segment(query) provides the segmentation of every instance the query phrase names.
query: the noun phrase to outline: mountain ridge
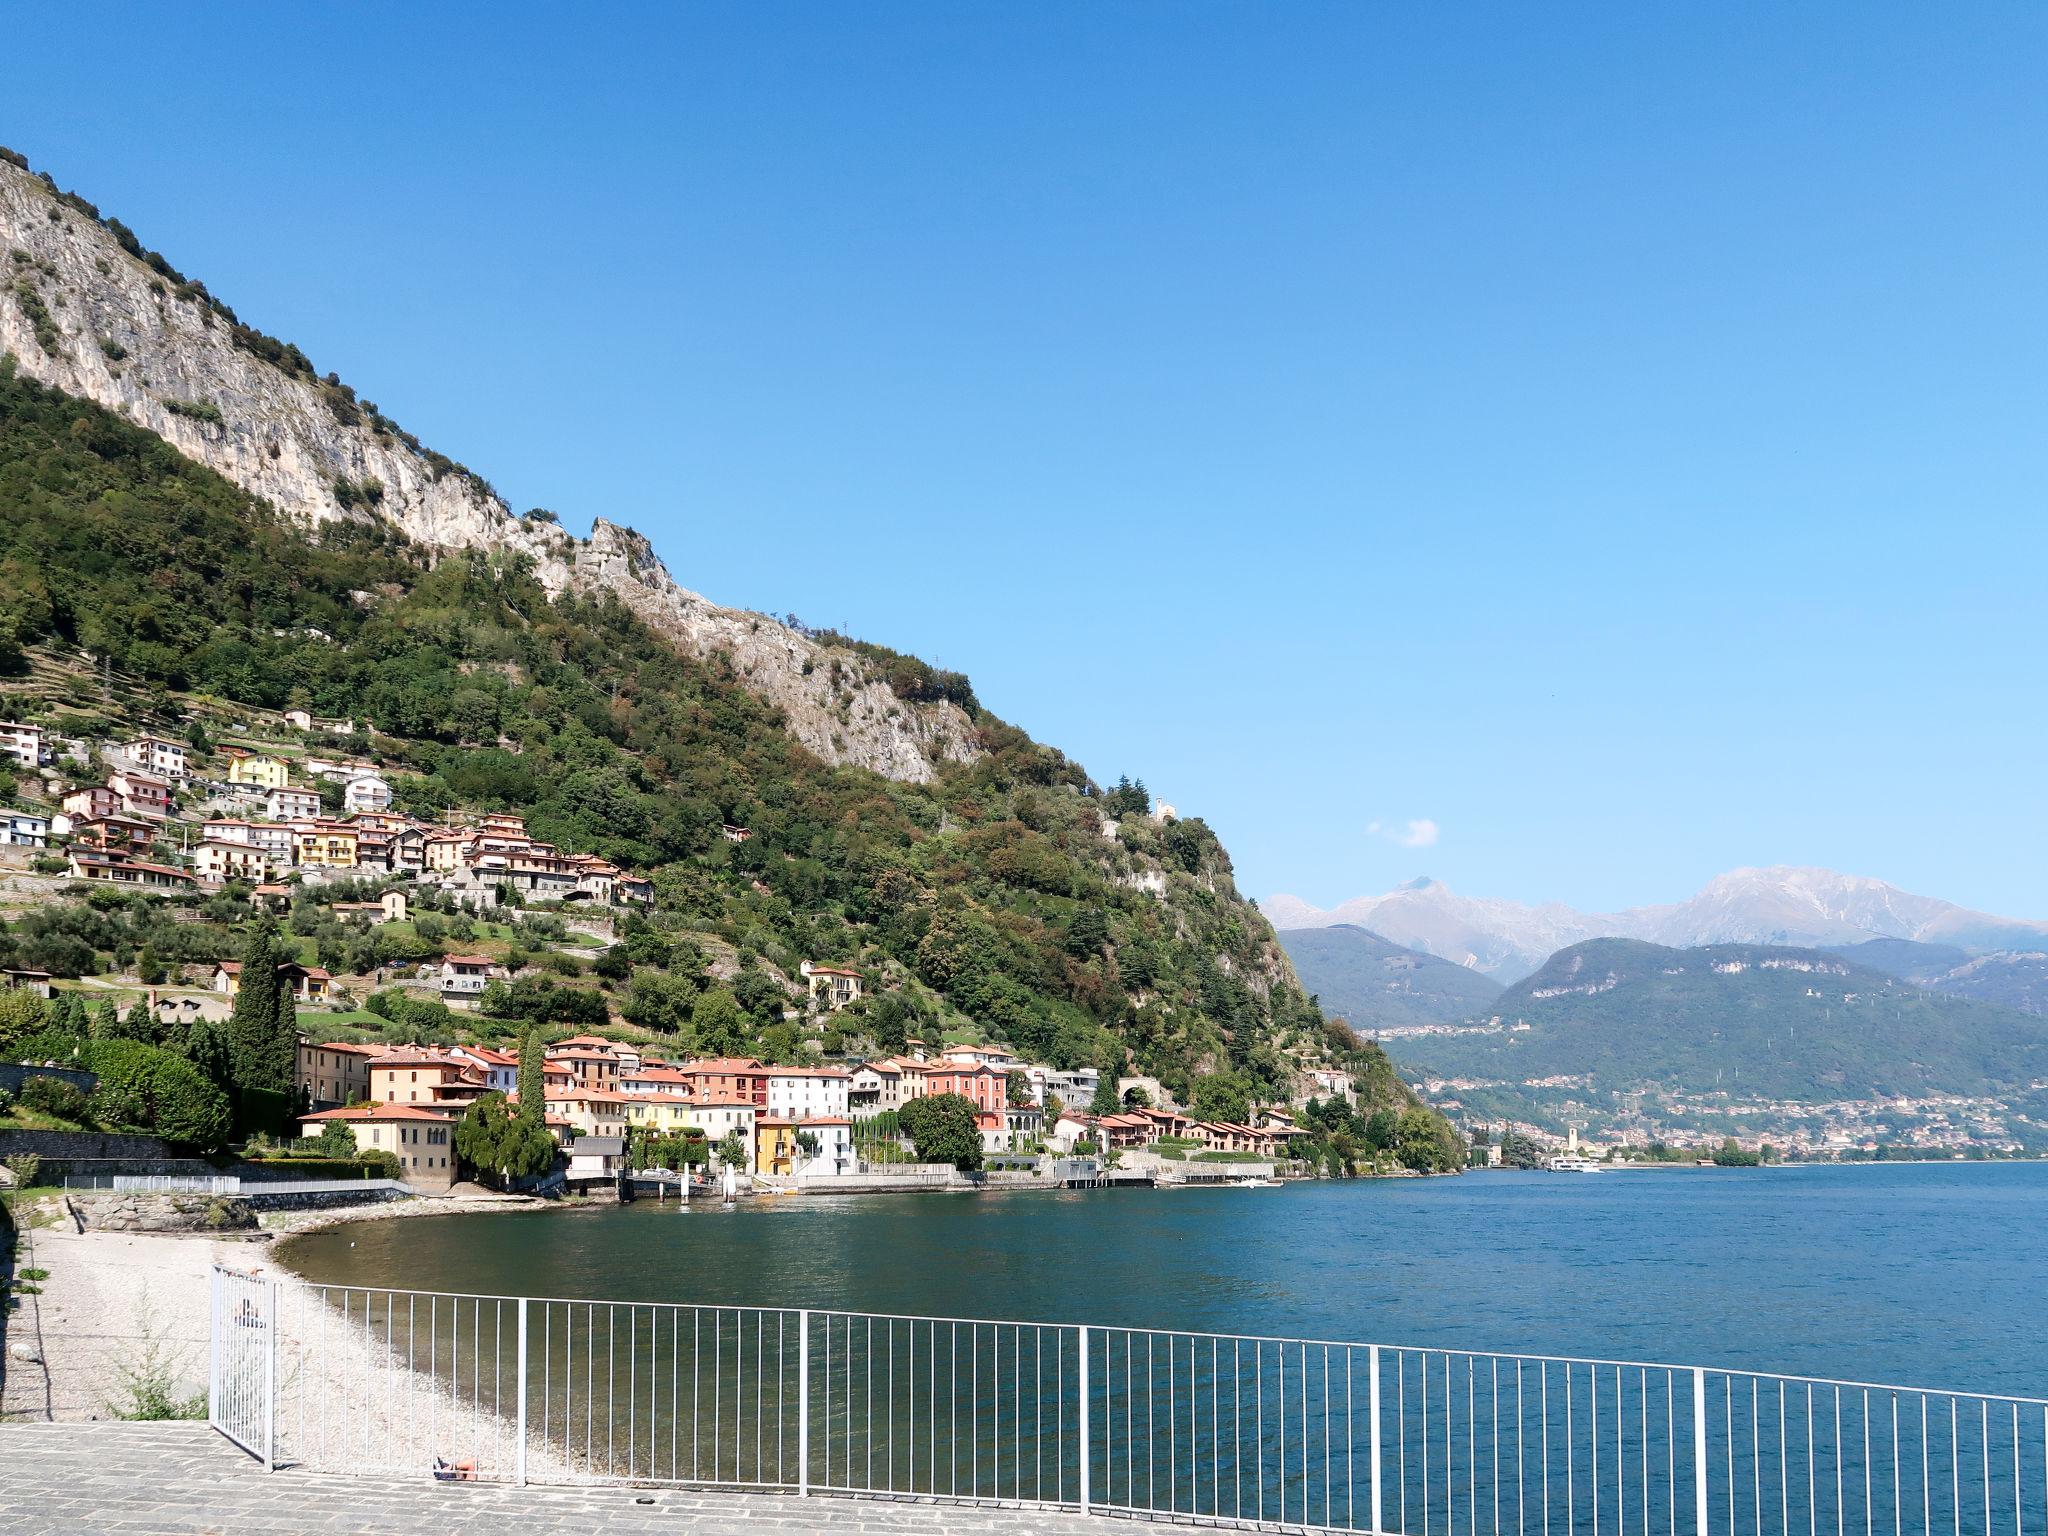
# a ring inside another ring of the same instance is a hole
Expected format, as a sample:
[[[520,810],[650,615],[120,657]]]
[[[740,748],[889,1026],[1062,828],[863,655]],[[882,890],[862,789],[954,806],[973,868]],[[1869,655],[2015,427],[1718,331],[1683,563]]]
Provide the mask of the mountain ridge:
[[[1901,890],[1880,880],[1806,866],[1743,867],[1717,875],[1686,901],[1590,915],[1556,902],[1537,905],[1460,895],[1434,879],[1415,880],[1379,897],[1357,897],[1325,912],[1288,895],[1269,898],[1260,906],[1279,930],[1294,930],[1348,923],[1371,929],[1398,944],[1454,961],[1510,984],[1529,974],[1562,949],[1600,937],[1636,939],[1680,949],[1727,943],[1827,946],[1883,938],[1950,944],[1969,951],[2048,948],[2048,923],[2005,918]]]
[[[743,683],[781,711],[792,735],[826,763],[852,763],[905,782],[929,782],[943,761],[971,762],[983,751],[971,715],[956,699],[907,697],[928,684],[923,675],[898,688],[879,649],[827,644],[764,615],[721,607],[676,582],[642,535],[598,517],[588,539],[576,539],[551,520],[516,515],[483,477],[421,445],[331,373],[322,378],[299,350],[244,326],[225,305],[83,199],[29,170],[24,159],[5,151],[0,165],[0,351],[11,352],[25,376],[116,412],[309,528],[344,520],[384,522],[427,551],[507,551],[526,559],[550,597],[569,590],[615,595],[655,630],[697,655],[725,654]]]

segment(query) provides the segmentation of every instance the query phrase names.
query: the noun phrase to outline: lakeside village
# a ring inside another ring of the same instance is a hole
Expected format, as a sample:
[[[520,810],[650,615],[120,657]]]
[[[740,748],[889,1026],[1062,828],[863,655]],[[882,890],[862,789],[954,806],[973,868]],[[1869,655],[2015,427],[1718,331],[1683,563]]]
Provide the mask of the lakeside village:
[[[694,1055],[615,1015],[612,987],[649,935],[653,883],[604,859],[535,840],[517,814],[446,814],[432,821],[396,810],[395,776],[360,756],[315,754],[304,739],[355,736],[357,726],[288,713],[264,739],[215,748],[198,727],[185,742],[154,734],[66,739],[32,723],[0,722],[0,768],[13,782],[0,812],[0,891],[16,922],[0,1000],[0,1144],[42,1145],[51,1171],[88,1176],[101,1162],[63,1155],[66,1132],[151,1132],[166,1160],[117,1155],[102,1166],[128,1176],[196,1167],[188,1156],[242,1149],[242,1171],[305,1178],[379,1174],[426,1194],[475,1178],[500,1189],[631,1193],[637,1173],[679,1184],[716,1175],[728,1193],[913,1188],[972,1177],[1024,1184],[1255,1182],[1323,1171],[1329,1125],[1344,1125],[1354,1086],[1342,1070],[1306,1072],[1297,1099],[1204,1119],[1179,1108],[1158,1079],[1025,1061],[997,1041],[904,1037],[898,1050],[851,1056],[836,1019],[856,1016],[873,980],[856,968],[804,960],[774,998],[771,1060],[738,1049],[753,1036],[735,995],[751,978],[758,1020],[762,972],[740,977],[728,956],[706,959],[713,982],[688,1013]],[[1352,1127],[1376,1172],[1401,1172],[1397,1124]],[[196,959],[173,939],[202,932],[240,936],[234,954]],[[155,927],[129,950],[138,920]]]

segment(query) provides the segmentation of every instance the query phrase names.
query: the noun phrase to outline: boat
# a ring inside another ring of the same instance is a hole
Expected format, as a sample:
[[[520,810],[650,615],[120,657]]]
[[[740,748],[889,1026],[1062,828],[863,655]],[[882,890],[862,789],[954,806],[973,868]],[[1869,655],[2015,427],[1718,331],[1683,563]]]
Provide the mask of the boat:
[[[1602,1164],[1580,1154],[1572,1153],[1552,1156],[1544,1165],[1548,1171],[1573,1173],[1596,1173],[1604,1170]]]

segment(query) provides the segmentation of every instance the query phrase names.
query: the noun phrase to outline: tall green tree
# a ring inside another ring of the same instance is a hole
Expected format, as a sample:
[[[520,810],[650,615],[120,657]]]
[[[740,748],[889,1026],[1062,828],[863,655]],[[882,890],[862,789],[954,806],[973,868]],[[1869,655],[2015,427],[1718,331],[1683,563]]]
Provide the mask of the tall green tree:
[[[231,1078],[237,1088],[284,1093],[292,1088],[296,1049],[296,1013],[290,987],[280,968],[287,958],[273,923],[266,916],[251,925],[243,951],[237,993],[227,1028]]]
[[[749,1038],[748,1020],[732,993],[723,987],[714,987],[701,994],[694,1003],[691,1016],[691,1031],[694,1048],[700,1055],[712,1057],[734,1056],[740,1053]]]
[[[975,1123],[975,1107],[966,1097],[951,1092],[914,1098],[904,1104],[898,1115],[901,1128],[911,1139],[919,1162],[950,1163],[964,1171],[980,1167],[984,1156],[980,1135]]]
[[[529,1027],[522,1036],[519,1053],[516,1087],[519,1102],[517,1107],[519,1120],[531,1125],[545,1126],[545,1092],[544,1057],[536,1029]]]

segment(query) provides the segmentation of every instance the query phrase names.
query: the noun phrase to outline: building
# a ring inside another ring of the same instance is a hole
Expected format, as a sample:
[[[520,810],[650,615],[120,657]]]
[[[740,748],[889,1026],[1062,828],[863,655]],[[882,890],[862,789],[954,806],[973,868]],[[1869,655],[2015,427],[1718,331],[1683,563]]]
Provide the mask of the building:
[[[550,1093],[546,1103],[548,1115],[559,1118],[582,1135],[624,1138],[634,1100],[622,1093],[600,1090],[573,1088],[560,1094]]]
[[[448,955],[442,960],[440,990],[444,1002],[472,1002],[481,994],[488,983],[496,963],[491,957],[474,955]]]
[[[270,860],[262,850],[248,843],[207,839],[191,855],[191,866],[195,877],[206,884],[223,884],[230,881],[264,882],[270,873]]]
[[[116,814],[105,816],[74,819],[68,829],[73,848],[88,848],[139,855],[146,854],[160,829],[160,824]]]
[[[314,820],[320,815],[321,805],[318,793],[309,789],[282,786],[271,788],[265,800],[265,814],[271,822],[291,822]]]
[[[282,713],[281,718],[286,725],[303,732],[310,732],[313,728],[313,718],[308,711],[297,709],[288,709]]]
[[[104,785],[77,786],[63,794],[60,803],[62,810],[75,820],[97,819],[119,814],[121,809],[121,797],[112,789]]]
[[[604,1091],[617,1091],[623,1065],[615,1043],[600,1037],[585,1035],[568,1038],[547,1049],[549,1063],[567,1068],[581,1088]]]
[[[448,1056],[469,1063],[483,1074],[487,1091],[510,1095],[517,1091],[518,1052],[477,1045],[458,1044],[448,1049]]]
[[[118,769],[108,777],[108,786],[119,799],[121,811],[125,814],[159,821],[169,818],[171,807],[171,784],[166,778],[138,770]]]
[[[50,830],[50,818],[41,814],[12,809],[0,809],[0,845],[41,849],[47,847]]]
[[[750,1058],[708,1058],[680,1064],[679,1070],[689,1078],[689,1091],[701,1104],[716,1099],[734,1099],[765,1109],[768,1101],[767,1085],[769,1069],[757,1060]]]
[[[698,1131],[695,1121],[690,1112],[695,1102],[686,1094],[662,1091],[634,1091],[621,1088],[630,1127],[665,1136]]]
[[[315,1111],[366,1102],[370,1097],[369,1062],[384,1053],[382,1047],[340,1042],[316,1043],[301,1035],[298,1043],[294,1082]]]
[[[359,833],[351,826],[336,821],[316,820],[293,828],[293,860],[300,867],[350,870],[358,867]]]
[[[1010,1149],[1014,1150],[1035,1141],[1043,1135],[1045,1128],[1045,1112],[1037,1103],[1006,1105],[1005,1117]]]
[[[852,1071],[849,1081],[849,1108],[851,1113],[864,1116],[893,1112],[901,1108],[903,1073],[893,1061],[884,1060],[862,1063]]]
[[[817,1117],[846,1117],[850,1111],[850,1074],[846,1069],[833,1067],[803,1068],[777,1066],[767,1068],[767,1092],[765,1106],[769,1115],[805,1120]]]
[[[382,1048],[367,1062],[368,1097],[375,1102],[416,1106],[450,1118],[458,1118],[474,1101],[490,1091],[488,1075],[478,1063],[447,1050],[431,1048],[386,1048]]]
[[[38,769],[46,758],[46,737],[41,727],[20,722],[0,721],[0,759],[31,770]]]
[[[123,751],[146,771],[172,781],[184,780],[188,775],[187,750],[184,744],[151,735],[144,735],[125,743]]]
[[[0,971],[0,986],[25,990],[45,1000],[51,999],[54,994],[51,973],[30,969],[10,968]]]
[[[180,870],[131,858],[119,853],[73,848],[70,857],[69,877],[170,893],[183,893],[195,888],[191,876]]]
[[[968,1099],[975,1109],[975,1122],[985,1150],[1000,1152],[1008,1149],[1007,1096],[1006,1073],[984,1063],[970,1065],[942,1062],[931,1065],[926,1074],[925,1089],[930,1095],[957,1094]]]
[[[738,1134],[746,1150],[741,1166],[753,1167],[756,1130],[759,1107],[751,1101],[731,1096],[714,1096],[695,1100],[677,1111],[675,1117],[678,1128],[700,1132],[714,1148],[729,1134]]]
[[[809,1118],[769,1115],[757,1117],[754,1172],[771,1175],[838,1175],[856,1171],[851,1135],[851,1121],[845,1116]]]
[[[285,759],[271,755],[231,752],[228,776],[229,783],[247,785],[269,791],[286,788],[289,784],[290,768]]]
[[[1318,1096],[1352,1098],[1354,1090],[1354,1079],[1350,1072],[1328,1068],[1311,1068],[1307,1074]]]
[[[1101,1072],[1095,1067],[1085,1067],[1068,1071],[1042,1065],[1030,1065],[1022,1070],[1030,1083],[1034,1102],[1044,1108],[1049,1095],[1057,1098],[1063,1106],[1085,1106],[1091,1103],[1099,1085]]]
[[[279,967],[279,980],[290,986],[297,1001],[303,1004],[326,1002],[331,994],[331,974],[320,967],[307,967],[295,962],[286,962]],[[230,998],[238,996],[243,963],[236,961],[222,961],[217,964],[212,980],[212,990]]]
[[[568,1144],[569,1162],[565,1177],[571,1182],[595,1182],[616,1180],[626,1167],[624,1135],[585,1134],[574,1139]]]
[[[283,824],[230,819],[214,819],[202,824],[202,836],[209,840],[247,843],[259,849],[275,864],[290,864],[293,852],[294,828]]]
[[[393,1154],[399,1165],[399,1177],[413,1188],[439,1192],[452,1187],[456,1176],[452,1125],[446,1116],[408,1105],[375,1104],[315,1112],[301,1117],[301,1135],[317,1138],[329,1123],[342,1123],[352,1132],[358,1151],[379,1150]]]
[[[811,1001],[833,1011],[841,1009],[862,997],[863,985],[860,973],[855,970],[803,961],[799,967],[800,976],[805,980]]]
[[[344,809],[351,813],[382,812],[389,809],[395,799],[388,781],[375,774],[364,774],[348,779],[344,791]]]

